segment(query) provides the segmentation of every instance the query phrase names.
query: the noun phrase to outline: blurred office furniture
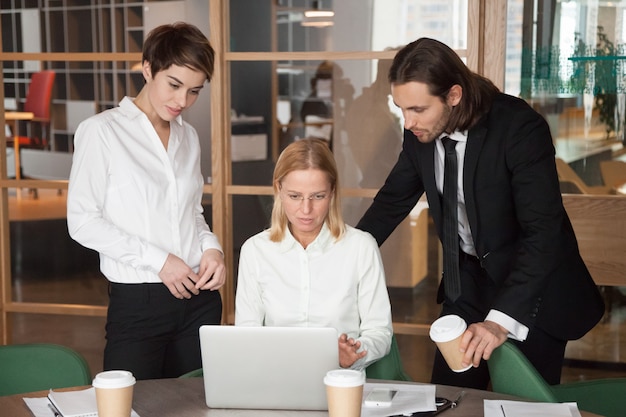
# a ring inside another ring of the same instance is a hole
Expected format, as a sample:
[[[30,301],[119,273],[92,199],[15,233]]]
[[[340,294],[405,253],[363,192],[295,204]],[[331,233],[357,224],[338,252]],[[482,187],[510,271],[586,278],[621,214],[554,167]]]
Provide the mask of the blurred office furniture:
[[[626,183],[626,162],[618,160],[608,160],[600,162],[600,168],[604,184],[611,187],[615,189],[621,186]]]
[[[23,132],[16,136],[14,131],[12,136],[6,139],[9,146],[18,141],[19,146],[23,148],[29,147],[43,149],[49,147],[50,129],[51,102],[56,72],[49,70],[45,70],[34,73],[31,78],[23,108],[23,112],[32,113],[33,117],[27,119],[27,130],[25,135]]]
[[[202,377],[203,375],[203,370],[202,368],[198,368],[198,369],[193,370],[184,374],[178,377],[181,378],[191,378]]]
[[[32,120],[35,115],[31,112],[20,112],[11,111],[3,113],[7,127],[5,130],[5,136],[8,146],[7,150],[11,150],[12,147],[14,163],[13,170],[9,170],[7,166],[7,176],[19,179],[21,178],[20,149],[20,141],[15,142],[13,136],[15,134],[19,134],[19,121]]]
[[[621,287],[626,286],[626,258],[623,251],[626,246],[626,197],[617,195],[563,195],[563,203],[574,229],[578,243],[580,253],[592,277],[601,290],[605,299],[606,309],[610,313],[614,301],[621,298]],[[605,318],[610,316],[605,314]]]
[[[561,186],[561,191],[565,193],[578,194],[609,194],[612,188],[606,185],[602,186],[588,186],[570,166],[567,162],[560,158],[556,158],[556,164],[558,175]]]
[[[77,352],[69,348],[60,345],[44,343],[40,344],[21,344],[0,346],[0,396],[44,390],[87,385],[91,384],[91,372],[85,359]]]
[[[521,351],[512,342],[507,341],[493,352],[488,362],[493,392],[517,396],[543,402],[576,402],[579,409],[602,415],[606,417],[622,417],[626,415],[626,404],[623,400],[623,396],[626,391],[626,378],[614,378],[583,381],[551,386],[547,383]]]
[[[578,242],[580,253],[596,284],[610,286],[626,286],[626,258],[623,251],[626,246],[626,197],[613,195],[563,195],[563,203],[574,229]]]
[[[25,101],[22,111],[12,112],[5,112],[5,119],[10,128],[11,136],[7,136],[7,147],[14,147],[15,167],[15,178],[20,179],[22,174],[20,161],[21,155],[20,148],[48,149],[50,136],[50,122],[52,94],[56,72],[49,70],[36,72],[32,75]],[[21,122],[26,124],[26,131],[22,132],[19,127]]]
[[[21,154],[21,165],[23,176],[31,179],[52,180],[68,180],[71,168],[73,154],[68,152],[45,151],[34,149],[22,149]]]

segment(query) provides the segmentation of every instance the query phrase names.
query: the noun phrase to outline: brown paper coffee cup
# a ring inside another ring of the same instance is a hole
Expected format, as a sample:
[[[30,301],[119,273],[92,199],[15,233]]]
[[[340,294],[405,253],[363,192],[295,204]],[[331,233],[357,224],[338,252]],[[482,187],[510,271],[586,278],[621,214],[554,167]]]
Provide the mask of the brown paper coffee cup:
[[[447,315],[441,317],[432,323],[429,334],[431,339],[435,342],[451,370],[455,372],[463,372],[471,368],[471,364],[464,367],[462,364],[463,354],[459,349],[462,336],[468,326],[463,319],[456,315]]]
[[[365,381],[365,372],[345,369],[330,370],[324,378],[326,389],[328,405],[329,417],[360,417],[363,392],[363,388]]]
[[[114,370],[115,371],[107,371],[97,374],[93,381],[93,385],[95,389],[98,413],[98,417],[130,417],[132,408],[132,402],[135,379],[131,372]]]

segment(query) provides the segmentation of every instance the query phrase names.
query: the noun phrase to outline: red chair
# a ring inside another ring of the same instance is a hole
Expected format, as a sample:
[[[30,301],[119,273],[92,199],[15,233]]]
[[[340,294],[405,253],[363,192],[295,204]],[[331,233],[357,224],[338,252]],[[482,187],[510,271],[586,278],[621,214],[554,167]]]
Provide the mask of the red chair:
[[[32,75],[25,102],[22,111],[27,112],[33,112],[34,118],[25,122],[27,125],[26,135],[18,135],[19,147],[45,149],[49,149],[51,103],[52,99],[52,93],[56,72],[49,70],[45,70],[37,72]],[[13,147],[16,137],[7,137],[7,146]]]

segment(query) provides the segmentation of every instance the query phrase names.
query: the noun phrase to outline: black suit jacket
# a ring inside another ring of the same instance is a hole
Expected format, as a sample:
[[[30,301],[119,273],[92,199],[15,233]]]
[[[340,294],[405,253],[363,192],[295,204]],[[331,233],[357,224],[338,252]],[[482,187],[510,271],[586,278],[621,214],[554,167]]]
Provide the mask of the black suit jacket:
[[[495,99],[490,111],[468,134],[464,163],[463,182],[467,214],[475,247],[483,268],[500,289],[491,306],[482,306],[485,311],[496,309],[512,317],[532,330],[535,326],[564,341],[580,338],[599,321],[604,311],[603,301],[579,253],[575,234],[562,203],[555,163],[555,152],[548,126],[544,119],[523,100],[500,93]],[[357,227],[370,232],[380,245],[408,214],[425,191],[431,214],[440,236],[442,236],[442,213],[440,197],[435,184],[434,156],[435,142],[422,143],[409,131],[405,130],[403,148],[396,164]]]

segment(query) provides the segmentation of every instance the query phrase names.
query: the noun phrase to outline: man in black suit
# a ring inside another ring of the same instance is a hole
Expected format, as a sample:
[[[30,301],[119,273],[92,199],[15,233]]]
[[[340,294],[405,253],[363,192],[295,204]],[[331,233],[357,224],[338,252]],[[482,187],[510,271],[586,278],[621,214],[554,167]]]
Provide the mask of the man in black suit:
[[[576,238],[562,202],[555,164],[555,152],[547,122],[523,100],[500,93],[491,81],[469,70],[452,49],[435,40],[423,38],[410,43],[397,53],[389,72],[392,96],[404,117],[404,142],[398,161],[357,226],[371,233],[380,245],[413,208],[422,194],[426,192],[431,213],[441,239],[443,235],[442,198],[445,153],[441,138],[448,137],[454,140],[458,166],[458,227],[453,242],[458,238],[460,295],[452,295],[444,290],[451,279],[446,266],[437,299],[442,305],[441,315],[458,314],[469,324],[461,343],[465,366],[474,365],[470,370],[460,373],[451,372],[438,350],[433,364],[432,383],[481,388],[487,388],[489,378],[486,362],[493,350],[510,338],[515,342],[550,384],[559,384],[566,342],[580,338],[600,320],[604,310],[602,298],[579,254]]]

